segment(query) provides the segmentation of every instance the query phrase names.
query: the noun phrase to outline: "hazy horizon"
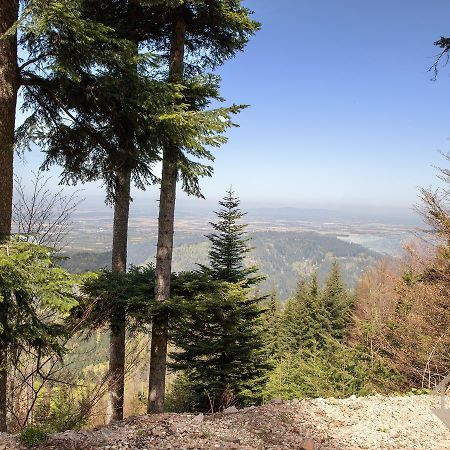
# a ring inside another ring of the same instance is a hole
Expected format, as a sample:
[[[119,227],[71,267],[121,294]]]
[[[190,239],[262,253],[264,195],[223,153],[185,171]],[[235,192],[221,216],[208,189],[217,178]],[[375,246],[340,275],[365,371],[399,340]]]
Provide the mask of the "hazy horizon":
[[[435,166],[445,166],[446,161],[439,152],[450,151],[447,105],[450,67],[442,67],[435,83],[429,70],[439,51],[432,43],[447,32],[446,18],[450,11],[450,2],[435,0],[413,6],[404,0],[393,3],[383,0],[375,4],[366,4],[353,0],[341,4],[328,0],[312,3],[290,2],[287,15],[286,3],[263,0],[247,0],[244,4],[255,11],[255,17],[262,22],[262,29],[251,41],[243,54],[228,62],[217,72],[223,77],[222,94],[228,103],[245,103],[251,106],[235,118],[240,127],[229,131],[229,142],[215,152],[214,177],[200,181],[206,200],[189,199],[185,194],[178,194],[178,208],[193,210],[211,209],[231,184],[241,198],[244,208],[263,208],[286,207],[335,210],[372,216],[413,217],[412,207],[418,200],[418,187],[439,186]],[[16,157],[16,172],[27,180],[31,170],[37,170],[44,156],[36,149],[25,155],[26,164]],[[103,190],[100,183],[90,183],[81,187],[88,202],[99,208],[103,203]],[[156,204],[159,189],[154,186],[144,193],[133,190],[134,204]],[[61,168],[55,167],[48,172],[53,178],[52,189],[56,189]],[[293,40],[286,31],[294,29],[298,36]],[[399,36],[409,36],[407,45]],[[24,117],[19,113],[18,122]]]

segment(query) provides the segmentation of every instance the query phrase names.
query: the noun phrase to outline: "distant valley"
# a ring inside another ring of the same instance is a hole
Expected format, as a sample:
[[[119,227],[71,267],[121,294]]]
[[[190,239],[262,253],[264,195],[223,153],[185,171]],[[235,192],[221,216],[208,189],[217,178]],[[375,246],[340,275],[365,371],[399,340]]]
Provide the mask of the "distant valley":
[[[375,223],[366,223],[349,218],[330,217],[331,212],[319,211],[305,213],[305,218],[299,219],[299,212],[294,209],[287,211],[261,210],[252,212],[245,217],[253,250],[248,259],[248,263],[259,265],[261,273],[268,276],[260,288],[265,292],[276,290],[282,299],[288,298],[293,291],[300,276],[307,277],[316,270],[320,280],[324,279],[334,258],[339,261],[344,280],[349,287],[354,287],[363,273],[379,259],[385,257],[395,257],[401,253],[402,245],[414,238],[411,225]],[[87,212],[80,212],[75,219],[65,255],[71,259],[62,261],[62,265],[72,271],[79,272],[109,267],[110,261],[111,220],[109,212],[105,211],[104,215],[92,215]],[[211,231],[208,222],[213,217],[185,213],[177,218],[174,249],[173,271],[194,270],[198,263],[206,264],[208,255],[208,242],[204,236]],[[157,221],[155,217],[136,215],[130,220],[129,263],[136,265],[154,262],[157,236]]]

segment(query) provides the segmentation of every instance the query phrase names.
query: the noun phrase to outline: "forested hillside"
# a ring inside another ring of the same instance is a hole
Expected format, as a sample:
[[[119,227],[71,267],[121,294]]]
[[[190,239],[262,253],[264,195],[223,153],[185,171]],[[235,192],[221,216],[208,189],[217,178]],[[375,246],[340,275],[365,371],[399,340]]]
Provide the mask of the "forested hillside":
[[[360,245],[344,241],[333,235],[327,235],[314,232],[278,232],[268,231],[249,233],[252,251],[247,258],[249,264],[255,264],[260,268],[260,272],[267,275],[267,279],[262,282],[261,289],[268,292],[274,289],[279,293],[281,299],[286,299],[293,291],[300,275],[311,275],[316,270],[320,281],[324,280],[329,271],[334,258],[339,261],[343,280],[348,287],[354,287],[366,270],[374,265],[381,255]],[[207,263],[209,246],[205,236],[192,234],[175,239],[173,270],[177,272],[197,269],[199,264]],[[66,254],[69,258],[61,262],[62,266],[70,271],[78,273],[108,267],[110,263],[110,253],[77,252]],[[149,241],[142,243],[129,245],[129,259],[134,264],[141,264],[155,260],[151,257],[145,257],[155,246],[155,241]]]

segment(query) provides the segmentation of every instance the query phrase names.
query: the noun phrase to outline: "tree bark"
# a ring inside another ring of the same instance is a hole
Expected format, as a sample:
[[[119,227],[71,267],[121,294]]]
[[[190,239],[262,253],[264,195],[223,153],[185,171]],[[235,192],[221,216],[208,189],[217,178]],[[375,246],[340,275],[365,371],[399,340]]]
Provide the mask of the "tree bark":
[[[109,387],[110,407],[110,422],[117,421],[124,419],[124,398],[126,351],[126,310],[124,305],[116,305],[112,312],[110,334],[110,374],[111,378]],[[123,174],[118,174],[118,189],[114,209],[112,261],[112,271],[116,273],[126,273],[127,265],[128,227],[129,218],[131,178],[131,169],[127,169]],[[127,118],[121,122],[122,128],[119,132],[121,149],[126,156],[132,152],[133,127],[128,122]],[[140,5],[138,0],[129,0],[127,18],[130,23],[136,23]],[[127,38],[135,44],[135,52],[138,56],[138,42],[133,26]],[[138,71],[137,64],[132,69]]]
[[[0,40],[0,240],[8,238],[11,232],[13,185],[13,166],[14,144],[15,116],[17,98],[18,82],[17,51],[17,34],[15,33],[5,39]],[[7,344],[2,340],[0,344],[0,431],[7,431]],[[18,20],[19,0],[0,0],[0,35],[4,34]],[[0,313],[0,323],[7,324],[7,309],[5,304]]]
[[[125,344],[126,322],[126,313],[124,305],[114,305],[111,319],[110,334],[110,349],[109,372],[110,376],[109,389],[109,421],[123,420],[124,392],[125,364]],[[118,181],[114,206],[113,238],[112,255],[112,271],[115,273],[125,273],[127,264],[128,223],[129,217],[131,175],[130,170],[117,174]]]
[[[6,237],[10,235],[11,231],[13,180],[14,128],[15,130],[15,117],[18,83],[17,50],[17,35],[15,34],[7,38],[0,40],[0,237]],[[18,0],[2,0],[0,3],[0,36],[4,33],[14,24],[18,17]]]
[[[156,267],[155,298],[156,302],[164,302],[170,297],[170,285],[172,258],[174,225],[174,215],[176,194],[177,172],[177,149],[168,148],[163,151],[163,168],[161,184],[159,213]],[[168,317],[162,313],[154,316],[152,325],[148,404],[147,409],[148,413],[163,413],[164,405],[167,348],[167,337]]]
[[[168,145],[163,151],[163,162],[160,195],[158,227],[158,237],[156,261],[155,300],[161,304],[170,298],[171,269],[172,264],[174,225],[174,218],[178,169],[177,158],[179,149]],[[168,318],[166,314],[160,313],[153,318],[152,328],[148,400],[147,407],[147,413],[162,413],[164,409],[166,367],[167,355],[167,342]],[[186,23],[181,8],[174,23],[171,43],[170,56],[169,82],[179,82],[183,80],[184,64],[184,53],[186,29]]]

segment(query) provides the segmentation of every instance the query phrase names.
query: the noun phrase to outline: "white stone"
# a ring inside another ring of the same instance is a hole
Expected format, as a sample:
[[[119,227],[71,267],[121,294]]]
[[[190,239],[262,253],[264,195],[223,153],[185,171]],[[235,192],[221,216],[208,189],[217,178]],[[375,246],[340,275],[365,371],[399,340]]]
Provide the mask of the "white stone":
[[[204,415],[205,414],[201,413],[197,415],[192,419],[192,423],[195,424],[201,424],[204,420]]]
[[[228,414],[232,413],[236,413],[238,412],[238,408],[237,410],[236,406],[233,405],[223,410],[223,413]]]

